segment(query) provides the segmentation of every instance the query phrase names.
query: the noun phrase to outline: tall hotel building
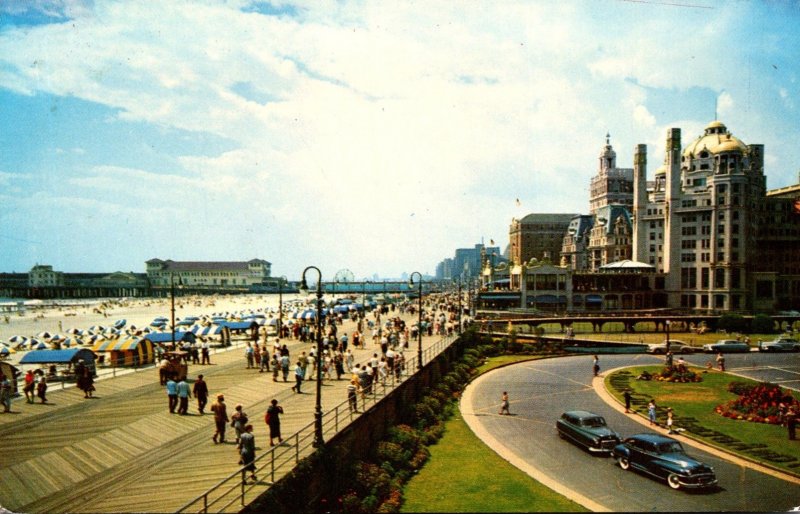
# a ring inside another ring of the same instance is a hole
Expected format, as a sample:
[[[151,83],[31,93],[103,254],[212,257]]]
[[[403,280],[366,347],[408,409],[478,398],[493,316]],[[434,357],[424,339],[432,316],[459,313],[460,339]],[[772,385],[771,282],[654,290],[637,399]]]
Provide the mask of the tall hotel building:
[[[722,311],[753,310],[772,310],[793,297],[798,299],[798,269],[792,270],[791,260],[797,262],[800,215],[791,213],[791,200],[768,199],[764,169],[764,146],[760,144],[747,145],[731,134],[723,123],[715,121],[707,126],[703,134],[682,149],[680,128],[670,128],[667,138],[664,164],[656,170],[653,183],[647,181],[647,151],[645,145],[638,145],[634,154],[633,260],[649,264],[665,276],[664,289],[669,307]],[[771,229],[777,221],[788,237],[778,240],[770,237]],[[766,256],[793,251],[795,256],[786,264]],[[788,211],[786,217],[776,221],[773,211]]]

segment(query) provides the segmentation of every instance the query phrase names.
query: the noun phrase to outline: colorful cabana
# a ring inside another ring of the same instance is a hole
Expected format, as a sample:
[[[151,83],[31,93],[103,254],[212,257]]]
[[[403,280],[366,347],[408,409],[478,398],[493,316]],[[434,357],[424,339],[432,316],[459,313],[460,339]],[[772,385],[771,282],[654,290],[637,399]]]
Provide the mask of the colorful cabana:
[[[99,354],[103,352],[106,356],[104,360],[108,365],[125,366],[137,366],[152,363],[155,359],[155,352],[153,342],[147,338],[139,337],[130,337],[117,340],[111,340],[99,341],[93,346],[92,350]]]

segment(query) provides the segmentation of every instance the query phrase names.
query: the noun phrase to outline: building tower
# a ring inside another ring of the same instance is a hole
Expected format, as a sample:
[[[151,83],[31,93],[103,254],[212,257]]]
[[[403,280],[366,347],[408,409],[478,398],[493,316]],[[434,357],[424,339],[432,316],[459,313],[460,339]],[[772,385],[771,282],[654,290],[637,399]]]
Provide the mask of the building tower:
[[[647,240],[644,236],[646,232],[646,223],[645,216],[647,208],[647,185],[646,181],[647,167],[647,146],[644,144],[638,144],[634,156],[634,185],[633,222],[634,226],[633,239],[634,245],[632,251],[632,260],[639,262],[646,262],[646,250]]]
[[[665,182],[664,229],[663,253],[664,257],[664,272],[667,276],[666,289],[670,305],[676,305],[676,298],[680,293],[681,235],[681,219],[677,212],[681,204],[681,128],[670,128],[666,144],[665,161],[666,174]]]

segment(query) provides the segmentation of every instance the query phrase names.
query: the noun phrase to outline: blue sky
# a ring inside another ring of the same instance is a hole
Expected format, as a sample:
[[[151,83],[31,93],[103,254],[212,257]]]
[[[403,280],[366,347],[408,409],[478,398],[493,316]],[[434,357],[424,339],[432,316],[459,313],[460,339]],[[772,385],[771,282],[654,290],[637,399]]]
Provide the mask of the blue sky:
[[[607,132],[622,167],[631,167],[635,145],[648,144],[650,178],[662,159],[667,129],[681,127],[685,146],[717,115],[741,141],[765,144],[768,188],[797,184],[800,161],[798,98],[800,3],[696,0],[677,2],[594,0],[589,1],[257,2],[242,0],[188,2],[13,0],[0,3],[0,271],[25,272],[38,262],[68,272],[144,271],[144,261],[154,257],[178,260],[270,260],[274,274],[296,279],[307,264],[320,267],[325,279],[346,268],[359,278],[377,273],[387,278],[414,271],[432,274],[438,261],[483,240],[506,246],[511,219],[533,212],[588,212],[588,186]]]

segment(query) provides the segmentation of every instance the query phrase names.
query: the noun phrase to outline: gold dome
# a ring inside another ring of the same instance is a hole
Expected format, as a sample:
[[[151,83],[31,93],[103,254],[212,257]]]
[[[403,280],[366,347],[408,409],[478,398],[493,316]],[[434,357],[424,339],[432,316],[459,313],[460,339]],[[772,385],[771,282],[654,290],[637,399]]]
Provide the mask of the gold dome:
[[[705,129],[704,134],[688,145],[686,147],[683,152],[683,157],[696,158],[703,150],[707,150],[711,154],[717,154],[721,152],[747,152],[747,147],[742,141],[730,134],[724,124],[719,121],[712,121]]]

